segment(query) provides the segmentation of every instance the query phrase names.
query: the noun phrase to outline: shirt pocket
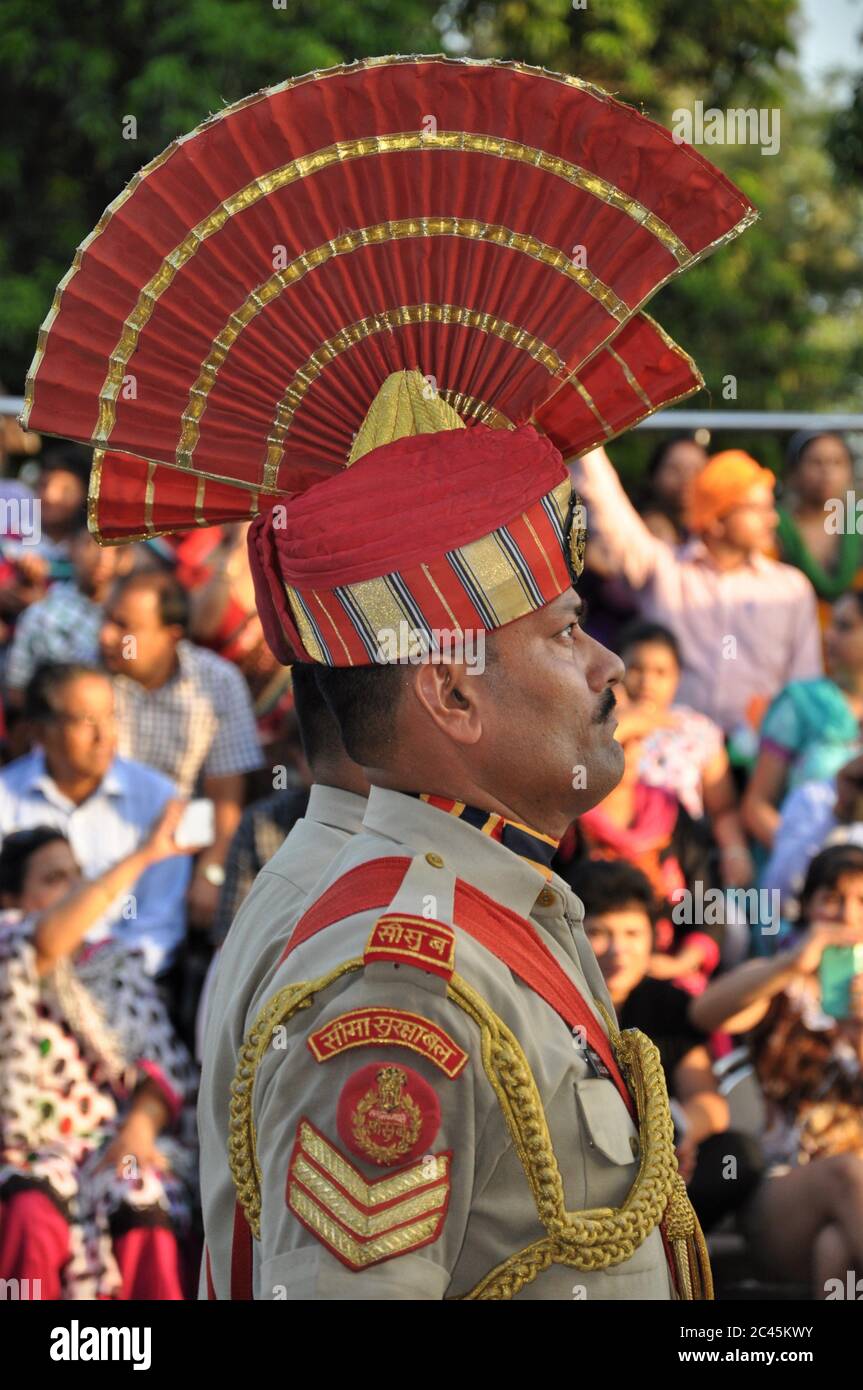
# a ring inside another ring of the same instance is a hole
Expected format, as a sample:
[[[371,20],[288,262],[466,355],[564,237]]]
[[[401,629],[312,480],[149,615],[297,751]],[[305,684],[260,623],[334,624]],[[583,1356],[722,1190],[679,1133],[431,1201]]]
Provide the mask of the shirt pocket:
[[[620,1207],[637,1177],[640,1154],[639,1139],[635,1128],[612,1082],[598,1077],[573,1082],[585,1168],[586,1202],[587,1207],[609,1206]]]

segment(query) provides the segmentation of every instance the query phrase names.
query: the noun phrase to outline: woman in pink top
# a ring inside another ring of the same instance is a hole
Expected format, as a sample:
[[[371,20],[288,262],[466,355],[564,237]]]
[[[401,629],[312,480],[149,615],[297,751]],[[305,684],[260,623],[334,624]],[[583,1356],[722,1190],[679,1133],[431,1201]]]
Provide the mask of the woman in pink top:
[[[620,653],[626,667],[624,686],[629,702],[620,712],[618,739],[638,731],[642,737],[639,767],[640,781],[673,793],[694,821],[707,815],[719,852],[719,871],[723,886],[749,886],[755,873],[738,811],[737,796],[721,729],[710,718],[675,700],[680,678],[680,651],[674,635],[660,624],[634,623],[621,634]]]

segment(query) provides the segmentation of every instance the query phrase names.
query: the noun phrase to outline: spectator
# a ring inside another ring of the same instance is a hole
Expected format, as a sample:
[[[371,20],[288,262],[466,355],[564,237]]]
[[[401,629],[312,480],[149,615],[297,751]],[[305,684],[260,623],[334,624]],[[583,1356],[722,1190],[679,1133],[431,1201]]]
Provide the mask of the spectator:
[[[299,786],[276,791],[271,795],[256,801],[245,808],[225,862],[225,882],[221,890],[218,909],[213,923],[212,938],[215,947],[222,944],[235,917],[261,870],[272,858],[294,825],[305,813],[309,799],[309,786]]]
[[[364,771],[347,756],[336,719],[323,698],[313,665],[299,662],[293,668],[296,709],[305,754],[313,781],[304,815],[295,822],[281,845],[262,867],[233,921],[201,1002],[198,1033],[202,1073],[198,1120],[202,1145],[212,1153],[228,1153],[230,1097],[224,1079],[234,1075],[243,1038],[260,1005],[270,996],[269,984],[305,903],[314,901],[316,886],[332,861],[362,829],[369,787]],[[202,1177],[203,1224],[209,1233],[231,1227],[221,1219],[234,1209],[235,1193],[227,1162],[209,1165]],[[208,1243],[208,1255],[219,1264],[230,1253]],[[293,794],[285,797],[277,813],[283,824],[286,807],[296,805]],[[274,825],[267,839],[282,832]],[[229,900],[237,902],[236,890]]]
[[[648,529],[657,537],[673,545],[682,543],[687,539],[686,510],[688,498],[693,480],[708,462],[707,452],[690,432],[679,432],[655,448],[647,465],[647,487],[643,495],[640,513]]]
[[[757,1148],[742,1135],[728,1133],[728,1105],[719,1093],[707,1046],[707,1037],[691,1024],[689,996],[669,981],[649,977],[654,945],[653,932],[657,909],[650,884],[640,871],[623,862],[584,865],[573,879],[573,887],[585,905],[584,927],[594,949],[622,1028],[639,1028],[657,1045],[667,1081],[674,1122],[679,1164],[701,1224],[707,1230],[744,1201],[757,1182],[761,1165]],[[738,1158],[737,1183],[725,1182],[723,1165],[730,1153]]]
[[[117,547],[99,546],[86,529],[82,527],[70,542],[70,550],[75,576],[74,583],[61,582],[51,586],[46,597],[27,608],[18,620],[6,667],[6,682],[10,706],[20,707],[25,689],[39,664],[58,661],[95,663],[99,656],[99,636],[103,621],[102,607],[119,569],[126,563],[128,552]]]
[[[693,924],[684,922],[681,913],[671,909],[693,889],[695,881],[710,882],[705,841],[672,792],[646,784],[638,777],[642,745],[639,737],[617,734],[624,747],[625,761],[621,782],[602,802],[578,818],[577,827],[587,857],[592,860],[622,860],[639,869],[647,879],[663,911],[657,926],[657,949],[649,965],[653,977],[677,979],[687,990],[700,991],[720,961],[720,945],[708,931],[681,930]]]
[[[735,1034],[748,1034],[755,1071],[767,1104],[767,1124],[762,1142],[769,1165],[767,1179],[758,1187],[744,1215],[751,1255],[760,1271],[776,1279],[811,1282],[814,1296],[824,1298],[828,1280],[839,1278],[844,1287],[846,1272],[863,1266],[863,974],[849,974],[843,998],[829,1001],[823,997],[821,975],[827,950],[863,945],[863,848],[842,845],[821,852],[810,864],[802,893],[800,928],[792,945],[772,958],[748,961],[714,982],[689,1008],[693,1024],[705,1031],[721,1028]]]
[[[662,787],[674,794],[694,821],[707,814],[713,836],[719,848],[720,878],[724,886],[746,886],[752,881],[754,870],[738,813],[737,796],[721,729],[711,719],[684,705],[675,703],[681,667],[679,646],[672,632],[658,624],[634,623],[621,634],[620,653],[626,667],[624,687],[630,703],[622,705],[617,736],[620,740],[629,730],[643,734],[638,778],[649,785]]]
[[[831,781],[813,781],[802,783],[787,796],[781,808],[779,824],[770,857],[761,874],[761,886],[780,893],[783,919],[793,920],[797,911],[797,899],[810,863],[816,854],[830,843],[863,843],[863,757],[857,756],[841,768]]]
[[[258,730],[262,743],[271,744],[278,737],[284,718],[292,704],[290,671],[277,662],[266,642],[257,609],[247,547],[248,524],[232,524],[182,537],[177,546],[177,579],[189,590],[192,639],[213,650],[241,670],[254,704]]]
[[[246,774],[262,762],[248,689],[238,671],[225,660],[185,639],[189,619],[187,596],[176,580],[167,574],[145,573],[122,580],[108,601],[101,637],[102,656],[115,681],[120,751],[165,772],[184,796],[196,791],[213,801],[215,810],[215,841],[197,859],[188,899],[190,926],[208,929],[217,906],[219,889],[224,881],[224,860],[239,821],[245,797]]]
[[[833,607],[831,623],[825,634],[825,649],[830,676],[790,683],[775,697],[762,722],[759,754],[744,796],[742,812],[751,835],[771,849],[779,820],[778,807],[786,791],[806,782],[828,780],[861,749],[860,723],[863,718],[863,592],[854,592],[839,599]]]
[[[573,483],[587,505],[589,527],[621,574],[642,594],[642,616],[668,626],[677,637],[683,660],[680,701],[708,715],[728,733],[747,721],[790,680],[820,676],[822,668],[815,599],[811,584],[799,571],[767,558],[764,551],[772,542],[777,520],[773,497],[773,476],[745,454],[733,451],[715,456],[693,481],[689,519],[696,538],[677,550],[652,535],[630,502],[604,450],[597,448],[572,464]]]
[[[176,801],[167,807],[155,829],[138,848],[93,881],[84,882],[69,844],[59,830],[39,826],[6,837],[0,856],[0,993],[15,1004],[4,1012],[0,1043],[3,1096],[0,1132],[0,1279],[40,1279],[42,1298],[183,1298],[177,1234],[189,1227],[196,1181],[191,1102],[195,1075],[189,1056],[174,1037],[160,1000],[137,955],[112,942],[81,948],[104,906],[177,851],[172,835],[182,808]]]
[[[98,875],[140,846],[154,820],[176,791],[168,779],[154,770],[117,756],[113,693],[110,680],[101,672],[72,663],[39,667],[26,691],[25,716],[33,722],[40,746],[0,770],[0,837],[38,825],[53,826],[68,838],[76,859],[87,876]],[[150,973],[166,971],[185,932],[184,902],[190,875],[188,859],[176,858],[149,868],[134,885],[131,896],[106,905],[104,915],[94,927],[92,939],[113,934],[126,946],[142,949]]]
[[[41,460],[41,471],[37,486],[37,495],[40,505],[41,538],[38,549],[38,554],[49,563],[51,579],[68,579],[72,577],[69,555],[71,541],[86,521],[86,501],[91,460],[90,451],[80,446],[68,443],[55,442],[46,447]]]
[[[778,553],[782,560],[799,568],[811,582],[817,595],[822,626],[826,627],[830,616],[830,605],[851,589],[859,589],[863,583],[863,540],[853,524],[831,529],[827,527],[825,509],[831,500],[840,501],[844,517],[847,493],[854,485],[853,463],[849,448],[843,437],[837,433],[799,432],[793,436],[788,445],[785,480],[788,499],[779,511],[777,535]]]

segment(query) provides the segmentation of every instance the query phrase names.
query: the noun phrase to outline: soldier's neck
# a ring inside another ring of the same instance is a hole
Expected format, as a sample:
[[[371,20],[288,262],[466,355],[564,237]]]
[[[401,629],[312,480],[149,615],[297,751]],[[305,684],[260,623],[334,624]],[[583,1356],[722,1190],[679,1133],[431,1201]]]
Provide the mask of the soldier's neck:
[[[475,783],[471,779],[455,778],[442,780],[430,769],[420,778],[375,769],[368,771],[369,779],[373,786],[413,794],[426,794],[449,798],[498,815],[558,840],[566,833],[573,818],[566,810],[531,803],[529,798],[501,797]]]

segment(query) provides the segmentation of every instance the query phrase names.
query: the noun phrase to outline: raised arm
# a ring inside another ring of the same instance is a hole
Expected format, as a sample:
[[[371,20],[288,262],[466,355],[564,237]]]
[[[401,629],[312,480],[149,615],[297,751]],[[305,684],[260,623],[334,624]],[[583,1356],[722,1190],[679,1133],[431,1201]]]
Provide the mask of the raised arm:
[[[168,803],[147,840],[142,845],[97,878],[84,881],[56,904],[40,913],[34,922],[33,936],[38,974],[46,974],[62,959],[74,951],[90,929],[124,891],[133,885],[144,871],[170,856],[188,852],[179,850],[174,843],[174,832],[184,809],[184,802],[175,800]]]
[[[675,563],[673,548],[652,534],[639,515],[626,493],[615,470],[604,449],[600,446],[569,465],[573,484],[586,507],[588,532],[600,545],[609,566],[620,574],[635,588],[641,588],[651,579],[658,565]]]

